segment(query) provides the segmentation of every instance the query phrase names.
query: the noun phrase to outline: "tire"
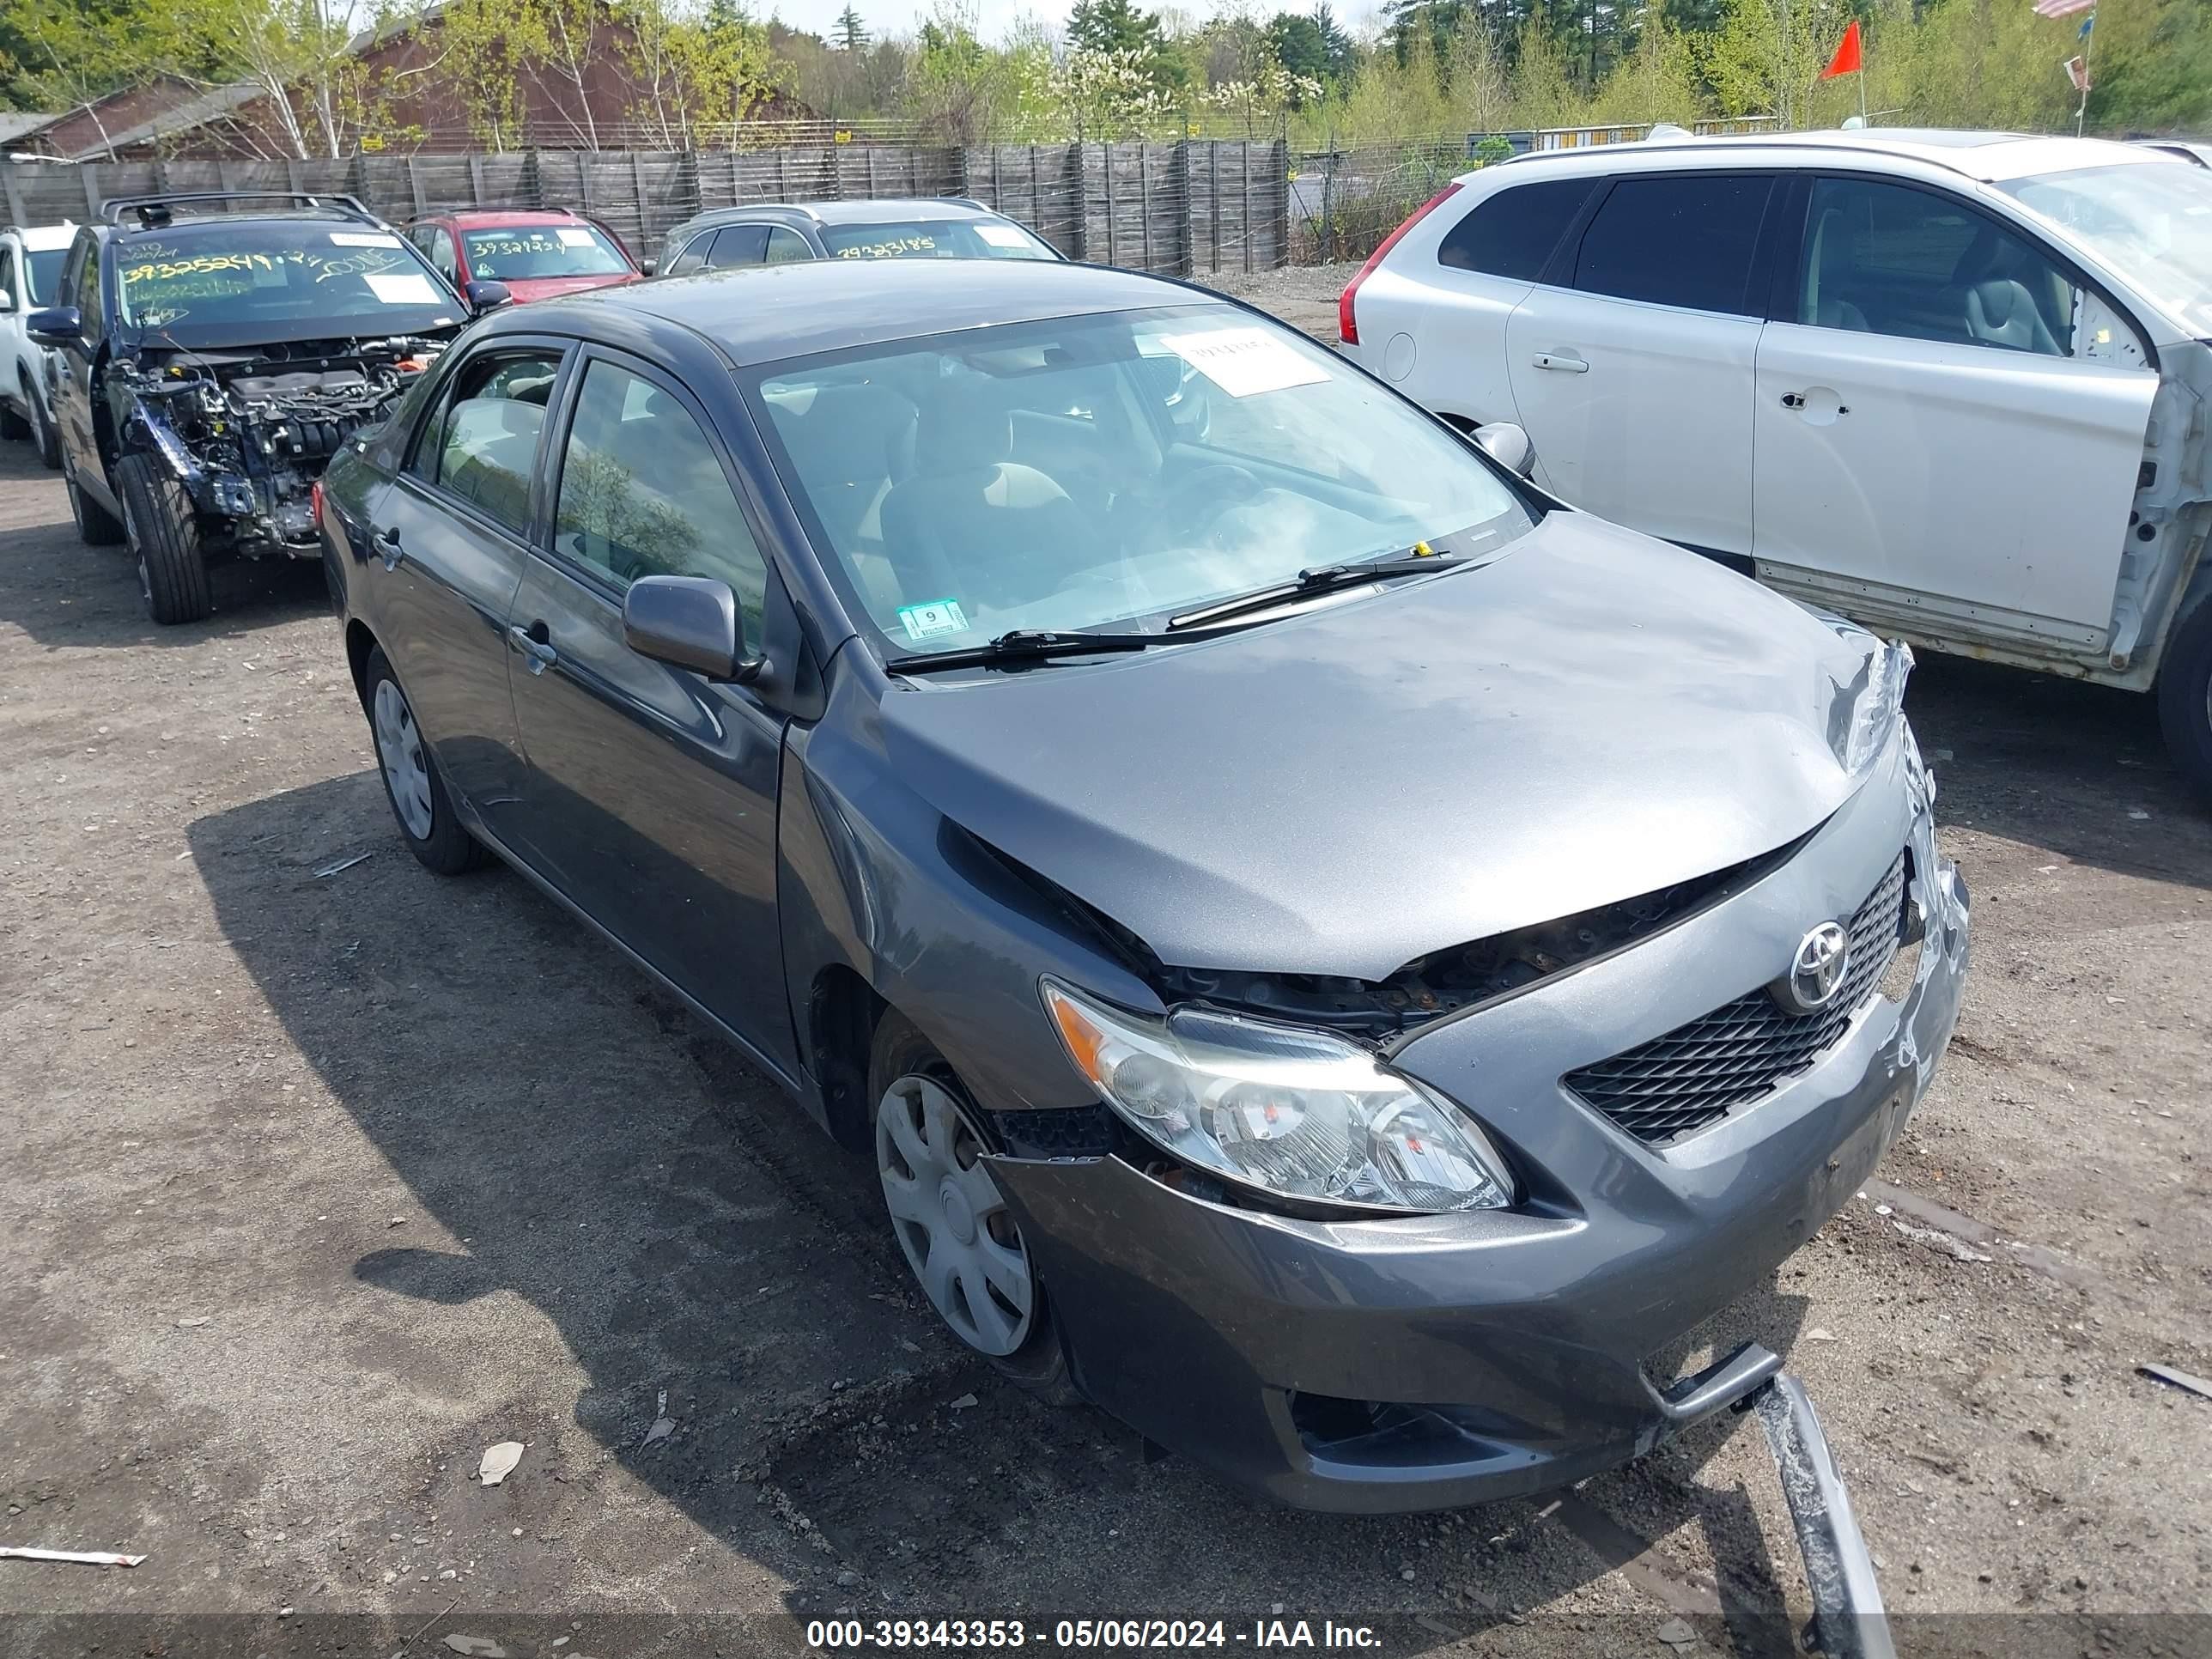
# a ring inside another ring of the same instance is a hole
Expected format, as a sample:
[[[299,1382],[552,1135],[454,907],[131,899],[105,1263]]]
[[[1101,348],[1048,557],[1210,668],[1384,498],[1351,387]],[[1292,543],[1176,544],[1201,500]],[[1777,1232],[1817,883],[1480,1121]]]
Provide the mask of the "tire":
[[[43,465],[50,471],[60,469],[61,460],[58,436],[43,397],[34,386],[26,383],[25,392],[30,412],[31,441]]]
[[[202,621],[212,613],[213,605],[199,528],[190,498],[180,483],[152,457],[135,453],[120,459],[114,471],[128,545],[137,563],[142,594],[150,617],[158,624],[171,625]]]
[[[363,701],[387,799],[398,826],[411,853],[425,867],[442,876],[459,876],[489,863],[489,851],[467,831],[454,811],[434,756],[415,725],[410,707],[383,651],[373,647],[363,672]]]
[[[2192,789],[2205,801],[2212,804],[2212,595],[2197,603],[2171,638],[2159,678],[2157,691],[2161,726],[2170,757]]]
[[[1027,1263],[1029,1304],[1025,1328],[1015,1322],[1012,1348],[1002,1352],[993,1334],[1002,1335],[1010,1304],[991,1286],[982,1288],[998,1310],[989,1319],[947,1312],[924,1267],[938,1248],[960,1248],[933,1224],[902,1218],[893,1207],[892,1182],[909,1158],[889,1114],[906,1110],[908,1137],[921,1133],[927,1152],[946,1152],[965,1175],[946,1172],[945,1180],[967,1191],[977,1187],[996,1198],[997,1188],[985,1168],[962,1155],[991,1145],[987,1115],[979,1109],[950,1065],[920,1031],[896,1012],[887,1012],[878,1024],[871,1047],[868,1098],[872,1103],[870,1140],[884,1188],[887,1218],[919,1287],[953,1336],[1011,1381],[1054,1407],[1079,1402],[1048,1299],[1003,1198],[995,1205],[961,1206],[979,1246],[996,1245],[1002,1260],[1010,1245]],[[916,1089],[951,1107],[959,1127],[950,1149],[930,1145],[929,1108],[915,1097]],[[965,1309],[968,1300],[963,1273],[957,1307]],[[926,1196],[934,1203],[939,1195],[925,1181]]]
[[[82,542],[91,546],[112,546],[125,541],[124,526],[112,514],[85,495],[76,482],[73,471],[65,465],[63,469],[66,490],[73,518]]]

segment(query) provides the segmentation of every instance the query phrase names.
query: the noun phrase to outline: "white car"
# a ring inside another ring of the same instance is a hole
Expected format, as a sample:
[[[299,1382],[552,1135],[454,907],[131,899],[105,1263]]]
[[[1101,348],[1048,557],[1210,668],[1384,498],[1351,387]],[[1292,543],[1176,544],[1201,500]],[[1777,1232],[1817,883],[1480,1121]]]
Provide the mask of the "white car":
[[[46,467],[58,468],[60,461],[57,434],[52,422],[45,370],[47,349],[29,339],[25,323],[30,313],[59,302],[57,289],[61,265],[76,230],[73,222],[52,226],[0,228],[0,437],[30,439]]]
[[[1344,350],[1455,425],[1517,422],[1533,441],[1540,483],[1583,508],[1724,559],[1791,595],[1930,647],[2139,690],[2157,688],[2168,745],[2185,775],[2212,793],[2212,562],[2202,558],[2212,514],[2212,172],[2150,148],[2096,141],[1961,132],[1871,131],[1656,142],[1534,155],[1465,175],[1389,239],[1341,297]]]

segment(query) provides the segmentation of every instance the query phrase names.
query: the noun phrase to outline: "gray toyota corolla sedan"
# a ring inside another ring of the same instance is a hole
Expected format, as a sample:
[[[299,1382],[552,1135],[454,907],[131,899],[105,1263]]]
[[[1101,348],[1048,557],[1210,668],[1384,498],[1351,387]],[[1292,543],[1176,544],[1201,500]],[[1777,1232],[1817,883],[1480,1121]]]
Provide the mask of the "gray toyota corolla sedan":
[[[770,269],[637,285],[483,319],[328,473],[319,507],[334,603],[400,832],[425,866],[453,874],[497,854],[680,994],[878,1170],[889,1221],[922,1290],[958,1339],[1032,1386],[1083,1395],[1168,1445],[1289,1504],[1350,1510],[1449,1505],[1570,1481],[1638,1453],[1759,1385],[1779,1362],[1748,1345],[1686,1378],[1656,1374],[1655,1355],[1770,1273],[1864,1179],[1925,1090],[1954,1028],[1969,947],[1966,890],[1931,839],[1932,785],[1900,710],[1909,655],[1698,558],[1559,505],[1502,465],[1518,434],[1460,434],[1357,368],[1254,312],[1186,285],[1079,265],[981,263]]]

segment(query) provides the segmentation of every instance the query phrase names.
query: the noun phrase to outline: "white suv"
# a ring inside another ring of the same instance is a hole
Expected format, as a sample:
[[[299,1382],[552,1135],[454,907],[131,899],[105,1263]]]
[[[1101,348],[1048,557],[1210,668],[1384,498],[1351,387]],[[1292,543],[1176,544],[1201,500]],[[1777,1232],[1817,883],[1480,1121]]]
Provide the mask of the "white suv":
[[[46,349],[29,339],[25,323],[32,312],[57,303],[59,270],[76,230],[73,223],[53,226],[0,228],[0,437],[30,439],[46,467],[58,468],[61,463],[45,374]]]
[[[1342,295],[1340,327],[1348,354],[1456,425],[1517,422],[1533,440],[1540,483],[1581,507],[1722,558],[1793,595],[1931,647],[2159,693],[2168,744],[2185,775],[2212,792],[2212,564],[2202,558],[2212,519],[2212,172],[2152,149],[2095,141],[1954,132],[1872,131],[1637,143],[1532,156],[1464,176],[1393,235]]]

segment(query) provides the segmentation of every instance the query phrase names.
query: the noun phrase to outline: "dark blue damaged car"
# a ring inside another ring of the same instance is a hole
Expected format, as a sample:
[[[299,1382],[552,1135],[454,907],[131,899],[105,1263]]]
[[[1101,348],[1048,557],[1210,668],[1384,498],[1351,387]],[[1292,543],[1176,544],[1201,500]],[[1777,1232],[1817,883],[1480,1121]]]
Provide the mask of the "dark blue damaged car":
[[[1762,1385],[1779,1360],[1748,1346],[1684,1378],[1656,1358],[1808,1239],[1866,1176],[1925,1091],[1954,1029],[1968,953],[1967,892],[1932,838],[1932,784],[1900,709],[1909,654],[1692,556],[1572,510],[1528,485],[1518,431],[1459,432],[1269,319],[1187,285],[1075,265],[979,262],[776,269],[649,283],[480,319],[326,475],[317,507],[334,604],[400,833],[432,871],[505,860],[672,988],[879,1171],[888,1219],[923,1291],[957,1338],[1039,1390],[1087,1398],[1164,1443],[1289,1504],[1364,1511],[1456,1504],[1571,1481],[1635,1455]]]

